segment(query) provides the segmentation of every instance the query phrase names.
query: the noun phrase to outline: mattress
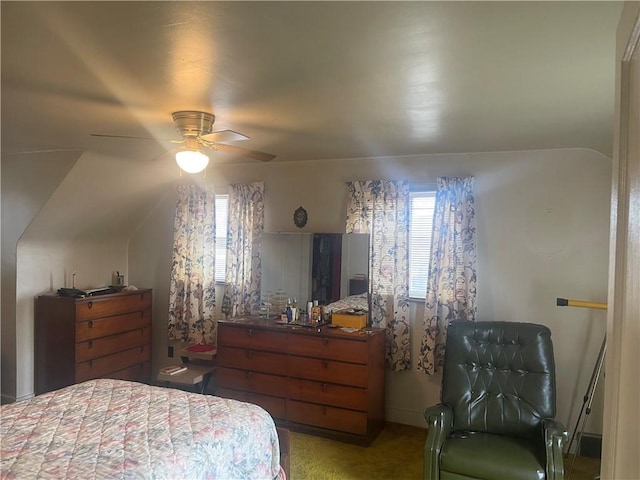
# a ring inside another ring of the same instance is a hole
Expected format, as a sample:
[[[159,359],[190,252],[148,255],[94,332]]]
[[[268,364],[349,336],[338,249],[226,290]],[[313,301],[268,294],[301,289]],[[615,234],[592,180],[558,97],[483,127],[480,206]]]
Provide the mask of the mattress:
[[[243,402],[120,380],[92,380],[1,407],[0,414],[1,449],[0,454],[0,479],[54,478],[59,479],[140,479],[147,478],[170,479],[206,478],[211,479],[285,479],[279,463],[279,446],[275,425],[269,414],[259,406]]]

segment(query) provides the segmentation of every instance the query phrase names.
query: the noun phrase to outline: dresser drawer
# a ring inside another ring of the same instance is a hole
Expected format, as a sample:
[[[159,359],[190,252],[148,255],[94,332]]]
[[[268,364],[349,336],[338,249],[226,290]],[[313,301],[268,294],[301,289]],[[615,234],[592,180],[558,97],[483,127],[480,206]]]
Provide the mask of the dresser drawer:
[[[235,326],[224,324],[220,324],[218,334],[218,346],[227,346],[240,347],[280,352],[286,351],[287,345],[287,337],[286,332],[278,332],[243,326]]]
[[[234,348],[226,346],[218,346],[216,361],[218,366],[227,366],[236,368],[280,375],[287,375],[287,358],[286,354],[275,353],[248,349]]]
[[[132,348],[151,343],[151,327],[143,327],[138,329],[119,334],[102,337],[77,343],[75,348],[76,352],[76,362],[82,362]]]
[[[265,409],[273,417],[277,419],[285,419],[285,399],[283,398],[243,391],[230,389],[222,387],[216,387],[216,395],[222,397],[229,398],[241,401],[258,405]]]
[[[84,362],[77,364],[75,369],[76,377],[76,382],[82,382],[93,378],[106,377],[111,373],[121,370],[139,363],[150,361],[150,354],[151,350],[150,345],[146,345],[138,347]]]
[[[78,301],[75,306],[75,317],[77,322],[109,316],[137,311],[151,308],[152,300],[152,296],[151,292],[142,292],[113,297],[102,297],[98,296]]]
[[[76,323],[75,329],[76,331],[76,341],[80,342],[106,336],[141,328],[151,325],[151,309],[127,314],[108,317]]]
[[[289,353],[297,355],[302,355],[312,357],[356,363],[366,364],[368,361],[368,345],[365,338],[361,340],[352,340],[327,336],[322,336],[298,334],[290,334],[289,345]]]
[[[295,400],[328,405],[356,410],[366,410],[368,405],[367,398],[367,390],[362,388],[298,379],[289,379],[287,386],[287,398]]]
[[[287,378],[284,376],[280,376],[262,373],[249,370],[242,370],[218,366],[216,372],[216,385],[220,387],[232,388],[232,389],[248,391],[270,395],[284,397],[286,394],[286,386]]]
[[[328,360],[314,358],[300,357],[290,357],[288,368],[288,375],[292,377],[331,383],[362,387],[368,387],[368,369],[366,365],[339,362]]]
[[[288,421],[356,434],[364,436],[367,432],[367,417],[366,413],[362,412],[314,404],[292,400],[287,400],[286,405],[286,420]]]

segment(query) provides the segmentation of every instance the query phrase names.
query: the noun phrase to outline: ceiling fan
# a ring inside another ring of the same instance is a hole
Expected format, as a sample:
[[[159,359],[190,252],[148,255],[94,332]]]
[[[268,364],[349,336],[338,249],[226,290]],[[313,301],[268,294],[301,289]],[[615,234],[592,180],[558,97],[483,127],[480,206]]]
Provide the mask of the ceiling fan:
[[[182,137],[182,140],[168,140],[173,143],[183,145],[171,151],[176,151],[176,160],[181,169],[189,173],[197,173],[205,169],[209,161],[209,157],[203,152],[203,148],[231,153],[266,162],[273,159],[276,155],[225,144],[219,141],[228,141],[247,140],[248,137],[232,130],[213,131],[213,125],[216,117],[210,113],[198,111],[185,110],[172,113],[172,117],[177,130]],[[100,137],[146,139],[153,138],[120,135],[90,134],[93,136]]]

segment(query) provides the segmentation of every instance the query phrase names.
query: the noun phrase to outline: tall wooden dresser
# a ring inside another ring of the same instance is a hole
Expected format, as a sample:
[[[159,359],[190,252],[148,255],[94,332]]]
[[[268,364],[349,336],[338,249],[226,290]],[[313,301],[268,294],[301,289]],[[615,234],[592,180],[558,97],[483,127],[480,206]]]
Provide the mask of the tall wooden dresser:
[[[37,296],[35,303],[35,393],[39,394],[94,378],[110,378],[148,382],[151,375],[151,322],[152,292],[149,288],[83,298],[60,297],[52,294]]]
[[[384,426],[385,331],[380,329],[368,329],[364,332],[348,333],[325,326],[319,329],[281,325],[258,319],[224,320],[219,322],[217,356],[216,394],[260,405],[269,412],[280,426],[294,430],[321,435],[364,445],[369,444]]]

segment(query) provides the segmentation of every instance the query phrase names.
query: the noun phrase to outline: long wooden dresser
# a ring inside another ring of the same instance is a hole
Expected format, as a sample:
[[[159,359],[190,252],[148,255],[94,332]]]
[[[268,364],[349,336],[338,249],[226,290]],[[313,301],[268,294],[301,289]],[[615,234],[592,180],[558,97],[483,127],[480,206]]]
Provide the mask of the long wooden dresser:
[[[222,396],[258,404],[267,410],[279,425],[293,430],[330,437],[367,446],[384,426],[385,331],[380,329],[370,329],[357,333],[348,333],[326,326],[318,328],[283,325],[270,321],[255,319],[234,319],[219,321],[217,356],[216,394]]]
[[[62,297],[51,294],[36,296],[35,309],[35,393],[39,394],[91,379],[102,377],[147,382],[151,379],[151,322],[152,292],[149,288],[83,298]]]

